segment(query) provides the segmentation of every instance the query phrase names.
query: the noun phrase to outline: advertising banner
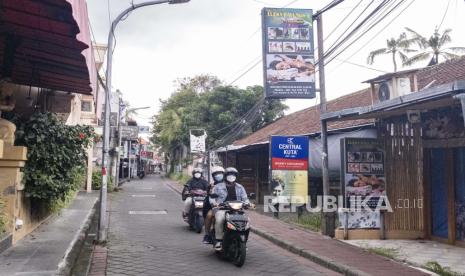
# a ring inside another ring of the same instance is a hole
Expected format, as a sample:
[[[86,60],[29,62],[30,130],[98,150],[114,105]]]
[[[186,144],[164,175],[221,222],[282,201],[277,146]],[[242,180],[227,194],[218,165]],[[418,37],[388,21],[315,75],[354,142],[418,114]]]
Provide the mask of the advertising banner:
[[[191,130],[190,137],[190,145],[191,153],[202,153],[206,151],[206,141],[207,135],[205,131],[203,131],[203,135],[197,136],[192,133],[192,131]]]
[[[262,13],[263,53],[265,95],[268,98],[315,98],[315,70],[312,9],[291,9],[263,8]]]
[[[138,126],[121,126],[121,135],[122,140],[130,140],[134,141],[138,139],[139,131],[139,130]]]
[[[290,197],[290,203],[306,203],[308,194],[308,170],[309,148],[309,138],[304,136],[272,136],[270,144],[271,160],[271,188],[274,195],[285,197]],[[303,200],[296,200],[299,198]]]
[[[343,168],[341,176],[345,198],[345,208],[357,209],[356,204],[365,201],[370,209],[374,210],[382,200],[380,202],[381,197],[386,197],[386,186],[384,152],[382,141],[377,139],[361,138],[345,138],[341,140],[342,142],[342,156]],[[379,212],[373,211],[362,211],[358,212],[353,212],[349,214],[349,228],[379,228]]]

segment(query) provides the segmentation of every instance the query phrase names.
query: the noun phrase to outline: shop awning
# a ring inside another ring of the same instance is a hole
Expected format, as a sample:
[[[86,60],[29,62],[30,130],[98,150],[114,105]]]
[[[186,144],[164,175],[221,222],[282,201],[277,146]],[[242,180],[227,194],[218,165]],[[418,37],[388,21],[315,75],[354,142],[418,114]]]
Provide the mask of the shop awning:
[[[85,94],[91,94],[92,90],[89,75],[88,62],[82,52],[89,47],[87,24],[87,12],[84,0],[1,0],[0,5],[0,79],[10,79],[14,83],[62,91]],[[85,14],[85,21],[81,18]]]

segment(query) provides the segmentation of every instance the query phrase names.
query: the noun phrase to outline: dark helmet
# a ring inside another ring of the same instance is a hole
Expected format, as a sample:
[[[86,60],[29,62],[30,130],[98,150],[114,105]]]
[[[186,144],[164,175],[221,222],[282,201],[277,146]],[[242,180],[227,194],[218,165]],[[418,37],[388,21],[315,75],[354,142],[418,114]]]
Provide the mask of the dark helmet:
[[[233,175],[238,176],[239,172],[237,171],[238,170],[232,167],[229,167],[225,169],[225,173],[226,177],[228,175]]]

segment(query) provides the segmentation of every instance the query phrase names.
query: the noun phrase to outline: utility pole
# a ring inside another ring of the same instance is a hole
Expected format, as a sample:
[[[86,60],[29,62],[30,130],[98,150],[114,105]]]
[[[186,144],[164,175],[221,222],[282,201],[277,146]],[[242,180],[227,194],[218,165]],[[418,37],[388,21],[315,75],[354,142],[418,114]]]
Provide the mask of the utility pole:
[[[121,136],[122,133],[121,122],[122,124],[121,119],[122,114],[121,113],[122,99],[123,98],[119,97],[119,101],[118,108],[119,106],[118,114],[117,127],[118,125],[117,133],[118,131],[117,144],[117,148],[118,150],[116,152],[117,156],[116,157],[116,172],[114,177],[115,185],[114,187],[119,187],[119,181],[120,167],[120,163],[121,155],[120,151],[122,139]]]
[[[173,4],[179,4],[188,2],[191,0],[158,0],[156,1],[149,1],[136,4],[132,3],[131,6],[119,14],[112,23],[108,37],[108,45],[107,58],[105,99],[104,112],[105,114],[104,119],[103,138],[102,161],[102,184],[100,192],[100,207],[99,212],[98,235],[98,241],[102,242],[106,240],[107,228],[106,222],[107,202],[108,167],[110,136],[110,96],[112,84],[112,63],[114,44],[114,33],[118,23],[122,21],[122,19],[127,17],[132,11],[143,7],[166,3]]]
[[[317,24],[318,55],[319,80],[320,92],[320,116],[327,112],[326,100],[325,77],[325,72],[324,63],[325,63],[323,43],[323,26],[322,13],[319,13],[316,18]],[[329,167],[328,160],[327,121],[323,119],[321,121],[321,130],[322,152],[322,171],[323,193],[324,198],[329,195]],[[323,210],[322,215],[322,234],[329,236],[334,236],[334,229],[335,225],[334,220],[334,213],[325,213]]]

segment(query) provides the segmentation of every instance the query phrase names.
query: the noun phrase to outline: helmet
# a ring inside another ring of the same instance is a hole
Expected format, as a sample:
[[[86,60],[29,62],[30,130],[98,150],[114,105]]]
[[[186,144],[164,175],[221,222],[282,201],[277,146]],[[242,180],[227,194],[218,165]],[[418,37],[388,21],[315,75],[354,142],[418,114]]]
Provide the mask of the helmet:
[[[232,167],[229,167],[225,169],[225,175],[228,175],[233,174],[237,176],[240,173],[237,171],[238,170]]]
[[[211,172],[212,176],[213,176],[218,173],[223,173],[224,175],[225,171],[224,168],[220,166],[216,166],[212,168]]]
[[[198,168],[194,168],[192,172],[193,176],[196,172],[197,173],[203,174],[203,170],[204,169],[200,168],[196,167]]]

